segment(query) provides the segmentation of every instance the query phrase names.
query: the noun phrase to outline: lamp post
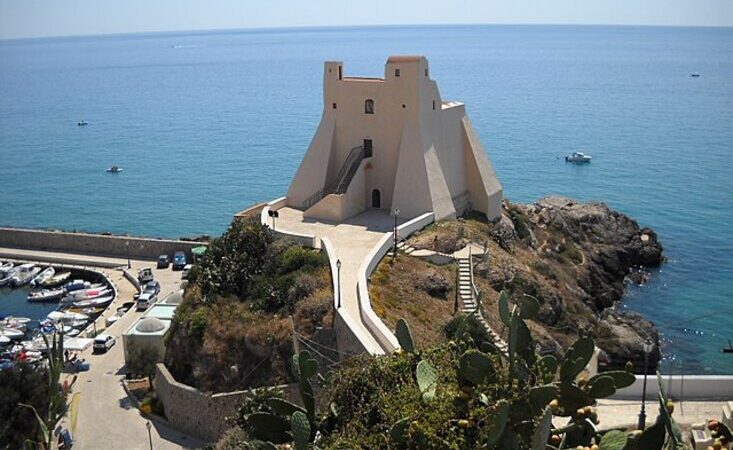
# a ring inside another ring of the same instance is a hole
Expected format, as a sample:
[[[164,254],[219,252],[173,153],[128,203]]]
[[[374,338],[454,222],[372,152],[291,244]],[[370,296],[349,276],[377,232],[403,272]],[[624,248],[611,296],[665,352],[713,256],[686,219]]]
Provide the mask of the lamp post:
[[[644,355],[644,377],[643,384],[642,401],[641,410],[639,415],[638,430],[645,430],[645,424],[646,416],[645,412],[646,390],[647,383],[648,361],[648,357],[653,347],[651,342],[645,341],[643,345]]]
[[[341,263],[340,259],[337,259],[336,263],[337,271],[337,290],[338,288],[337,297],[337,309],[340,309],[341,305],[341,297],[340,276],[340,271],[342,263]]]
[[[126,241],[126,247],[127,259],[127,263],[128,269],[131,269],[130,253],[129,246],[129,241],[130,240]]]
[[[147,432],[148,430],[149,440],[150,450],[153,450],[152,437],[151,432],[151,428],[152,426],[149,420],[146,423]]]
[[[400,211],[399,207],[395,207],[394,212],[394,218],[393,241],[393,262],[396,257],[397,252],[398,234],[397,235],[398,227],[398,218]]]
[[[268,210],[268,214],[272,219],[272,228],[274,232],[275,230],[275,219],[279,217],[279,212],[276,210]]]

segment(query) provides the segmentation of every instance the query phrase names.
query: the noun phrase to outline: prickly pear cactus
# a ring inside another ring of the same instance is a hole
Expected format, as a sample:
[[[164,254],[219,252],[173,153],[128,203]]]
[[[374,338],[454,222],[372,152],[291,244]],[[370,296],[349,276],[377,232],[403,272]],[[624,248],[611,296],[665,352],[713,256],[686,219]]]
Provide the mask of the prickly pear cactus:
[[[396,325],[396,331],[395,333],[401,348],[408,352],[414,352],[414,345],[413,341],[409,327],[407,323],[404,319],[399,319]]]
[[[305,414],[299,411],[295,411],[291,416],[291,427],[294,445],[296,450],[305,450],[307,447],[311,437],[311,427],[308,419]]]
[[[493,371],[493,366],[488,356],[478,350],[470,349],[463,353],[460,357],[458,363],[458,377],[461,384],[468,383],[472,385],[478,385],[486,381],[489,376],[491,380],[495,379],[496,375]]]
[[[418,363],[416,370],[416,378],[418,386],[422,394],[424,400],[428,401],[433,399],[435,396],[437,384],[437,372],[427,361],[423,360]]]

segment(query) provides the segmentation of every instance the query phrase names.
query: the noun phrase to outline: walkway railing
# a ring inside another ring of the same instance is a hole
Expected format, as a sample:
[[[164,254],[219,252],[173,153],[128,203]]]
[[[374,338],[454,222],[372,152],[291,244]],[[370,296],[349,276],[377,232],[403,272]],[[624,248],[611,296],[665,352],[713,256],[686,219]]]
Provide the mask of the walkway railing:
[[[331,181],[322,189],[320,189],[309,196],[303,203],[303,207],[307,209],[314,205],[327,195],[332,194],[341,194],[345,193],[359,166],[365,154],[364,146],[358,146],[351,149],[346,159],[339,170],[335,178]]]

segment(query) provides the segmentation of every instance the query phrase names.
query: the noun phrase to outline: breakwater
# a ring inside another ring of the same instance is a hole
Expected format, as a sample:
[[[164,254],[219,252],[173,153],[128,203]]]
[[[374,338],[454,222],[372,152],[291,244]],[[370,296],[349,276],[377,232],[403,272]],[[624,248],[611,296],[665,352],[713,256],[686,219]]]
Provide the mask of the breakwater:
[[[167,254],[171,258],[176,251],[185,251],[188,260],[192,260],[191,249],[198,246],[205,245],[199,242],[126,236],[26,229],[2,227],[0,231],[0,247],[44,251],[111,257],[123,259],[129,257],[135,259],[153,260],[162,254]]]

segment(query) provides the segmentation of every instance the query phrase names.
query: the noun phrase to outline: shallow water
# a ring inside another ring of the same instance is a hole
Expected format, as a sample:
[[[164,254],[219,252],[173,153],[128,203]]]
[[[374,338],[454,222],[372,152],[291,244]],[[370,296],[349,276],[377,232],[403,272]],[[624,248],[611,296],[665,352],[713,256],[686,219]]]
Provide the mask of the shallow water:
[[[344,60],[346,75],[381,76],[389,54],[425,54],[444,98],[466,101],[469,114],[493,162],[509,200],[526,202],[554,192],[585,200],[602,200],[657,230],[669,260],[644,288],[632,289],[623,304],[660,324],[674,371],[733,373],[733,356],[719,353],[727,339],[733,339],[733,259],[733,154],[733,29],[709,28],[536,26],[480,26],[472,27],[405,27],[248,31],[0,41],[0,181],[2,225],[106,231],[171,237],[223,231],[233,214],[252,203],[284,194],[320,118],[322,62],[329,59]],[[595,157],[589,166],[568,165],[558,157],[582,149]],[[113,163],[124,167],[123,174],[104,173]],[[0,294],[0,313],[6,313],[7,295]],[[82,118],[90,122],[85,128],[75,125]]]

